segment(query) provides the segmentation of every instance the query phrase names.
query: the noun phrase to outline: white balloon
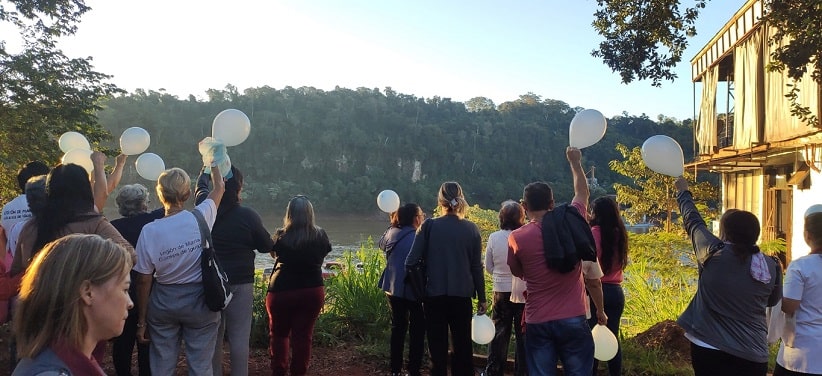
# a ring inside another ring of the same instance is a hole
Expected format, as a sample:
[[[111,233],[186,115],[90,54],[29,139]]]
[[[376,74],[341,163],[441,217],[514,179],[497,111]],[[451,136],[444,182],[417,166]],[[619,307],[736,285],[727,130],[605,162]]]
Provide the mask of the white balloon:
[[[819,212],[822,212],[822,204],[816,204],[811,206],[810,206],[805,212],[803,217],[806,218],[811,214]]]
[[[139,175],[145,179],[152,181],[156,181],[165,169],[165,164],[161,157],[153,153],[143,153],[136,159],[135,164],[136,169]]]
[[[684,159],[682,150],[677,141],[670,137],[663,135],[656,135],[647,139],[643,144],[641,148],[641,152],[642,158],[647,167],[658,173],[674,177],[682,176],[684,172]]]
[[[488,316],[483,314],[484,315],[474,315],[471,322],[471,337],[474,342],[481,345],[489,343],[494,338],[495,332],[495,327],[492,321]]]
[[[67,153],[74,149],[81,149],[90,150],[91,148],[89,143],[87,139],[82,134],[73,131],[69,131],[61,135],[58,141],[58,144],[62,152]]]
[[[86,170],[89,175],[91,175],[93,170],[93,164],[91,158],[92,151],[87,149],[81,149],[73,149],[65,153],[61,160],[61,164],[74,164],[78,165],[82,167]]]
[[[616,338],[612,332],[604,325],[597,325],[593,328],[592,333],[595,347],[594,356],[598,361],[607,361],[612,359],[616,355],[619,346]]]
[[[593,145],[603,138],[607,125],[607,121],[603,114],[596,110],[592,109],[586,109],[576,114],[570,123],[569,134],[569,146],[581,149]]]
[[[142,128],[138,127],[130,127],[123,132],[120,138],[120,144],[121,150],[124,155],[136,155],[144,152],[149,147],[150,141],[150,136],[148,132]]]
[[[395,191],[389,190],[384,190],[378,194],[377,199],[377,205],[383,212],[390,213],[394,212],[398,209],[400,205],[400,201],[399,197]]]
[[[228,147],[238,145],[246,140],[250,133],[250,120],[243,112],[235,109],[228,109],[221,112],[214,118],[212,126],[212,136],[221,141]]]

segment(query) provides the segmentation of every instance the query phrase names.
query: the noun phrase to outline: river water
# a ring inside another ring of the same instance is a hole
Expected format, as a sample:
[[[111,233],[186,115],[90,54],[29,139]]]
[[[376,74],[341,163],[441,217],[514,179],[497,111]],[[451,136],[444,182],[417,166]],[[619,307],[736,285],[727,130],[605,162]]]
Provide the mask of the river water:
[[[369,237],[376,243],[388,227],[389,223],[387,218],[380,220],[373,217],[357,216],[336,217],[332,216],[317,216],[316,224],[326,230],[333,247],[332,253],[326,259],[331,260],[341,257],[345,250],[354,250],[359,249],[360,245],[368,241]],[[282,214],[261,213],[264,226],[272,233],[278,228],[282,226]],[[266,254],[257,254],[255,261],[256,269],[263,269],[273,266],[273,258]]]

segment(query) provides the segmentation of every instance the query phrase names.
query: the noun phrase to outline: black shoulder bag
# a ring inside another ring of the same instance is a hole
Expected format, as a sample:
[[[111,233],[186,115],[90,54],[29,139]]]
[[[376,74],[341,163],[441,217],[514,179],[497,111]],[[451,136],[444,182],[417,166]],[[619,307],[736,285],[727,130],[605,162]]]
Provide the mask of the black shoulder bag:
[[[228,277],[218,261],[214,250],[210,231],[207,226],[205,219],[197,209],[191,211],[197,220],[201,235],[201,246],[202,250],[201,257],[202,280],[204,291],[205,303],[211,311],[217,312],[223,310],[229,303],[233,297],[229,287]]]

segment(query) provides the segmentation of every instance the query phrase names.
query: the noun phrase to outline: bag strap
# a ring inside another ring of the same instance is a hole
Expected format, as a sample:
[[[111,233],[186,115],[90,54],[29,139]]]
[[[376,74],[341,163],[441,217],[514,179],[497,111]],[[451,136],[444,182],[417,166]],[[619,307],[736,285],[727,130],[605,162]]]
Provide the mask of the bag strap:
[[[212,242],[211,233],[208,227],[205,219],[202,213],[198,209],[190,210],[195,217],[198,223],[199,228],[201,236],[201,240],[202,244],[201,249],[204,251],[211,246]]]

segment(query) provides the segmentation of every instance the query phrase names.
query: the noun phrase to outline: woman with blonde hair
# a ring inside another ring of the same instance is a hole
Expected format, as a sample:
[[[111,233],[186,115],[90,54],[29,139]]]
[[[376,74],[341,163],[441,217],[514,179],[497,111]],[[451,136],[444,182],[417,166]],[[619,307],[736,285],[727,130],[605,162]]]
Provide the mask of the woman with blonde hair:
[[[453,341],[452,375],[474,375],[472,361],[473,353],[471,337],[472,297],[478,297],[477,314],[485,314],[487,307],[484,283],[481,236],[477,225],[464,218],[468,206],[461,187],[457,182],[446,182],[441,185],[438,195],[438,202],[441,216],[425,221],[417,231],[412,248],[405,262],[405,266],[414,266],[423,259],[426,266],[427,281],[423,303],[432,368],[431,375],[447,375],[449,332]]]
[[[274,376],[285,375],[288,370],[292,376],[306,375],[309,367],[314,325],[324,304],[325,292],[321,269],[325,258],[331,250],[331,244],[326,232],[315,224],[313,206],[306,196],[298,195],[289,201],[283,221],[283,227],[277,230],[274,236],[275,244],[271,255],[276,258],[276,264],[270,279],[265,304],[269,316],[271,369]]]
[[[137,339],[143,343],[150,341],[149,357],[151,373],[155,375],[173,375],[177,366],[181,340],[185,342],[186,358],[190,375],[213,375],[212,360],[221,313],[211,311],[205,303],[201,264],[200,260],[203,248],[198,215],[204,219],[209,229],[213,226],[224,190],[224,182],[217,167],[212,167],[212,189],[207,198],[192,211],[184,210],[184,205],[191,195],[191,182],[187,173],[178,167],[165,170],[158,178],[156,189],[166,215],[144,226],[137,242],[138,261],[134,268],[138,275],[137,286],[138,308]]]
[[[87,375],[106,375],[92,356],[92,352],[100,341],[107,340],[120,334],[129,310],[133,305],[128,293],[133,254],[111,240],[104,239],[97,235],[75,235],[66,236],[47,244],[35,257],[23,279],[14,324],[19,356],[23,358],[12,374],[18,376],[46,374]]]

